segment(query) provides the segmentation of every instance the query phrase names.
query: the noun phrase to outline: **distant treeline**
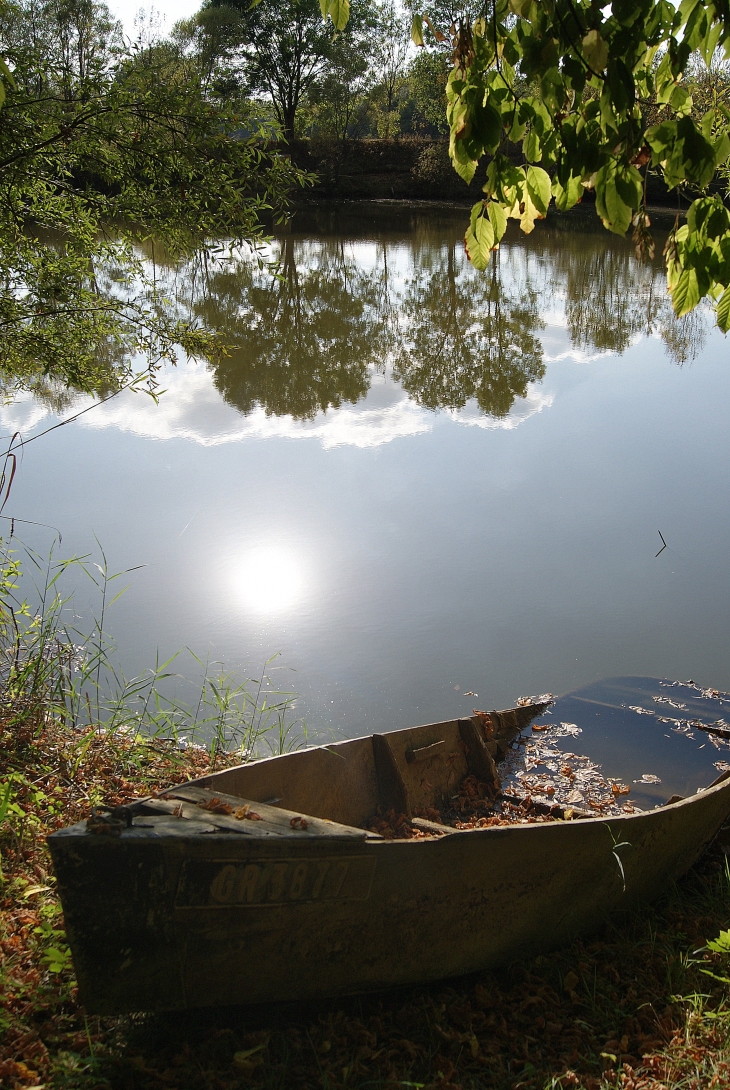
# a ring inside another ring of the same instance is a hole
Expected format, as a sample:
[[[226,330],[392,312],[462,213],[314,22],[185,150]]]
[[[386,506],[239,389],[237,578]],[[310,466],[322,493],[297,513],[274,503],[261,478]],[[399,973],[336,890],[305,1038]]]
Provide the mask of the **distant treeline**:
[[[292,139],[289,146],[292,159],[298,167],[317,176],[314,185],[301,192],[297,201],[335,197],[341,199],[398,199],[463,201],[467,205],[479,199],[486,174],[487,160],[483,161],[469,186],[454,171],[449,159],[448,142],[445,138],[412,135],[388,139],[373,138],[337,140],[320,137]],[[649,173],[647,179],[647,204],[672,208],[686,207],[690,201],[678,197],[677,190],[669,191],[659,174]],[[507,151],[517,164],[525,162],[520,145],[511,145]],[[587,190],[582,203],[594,203],[595,196]]]

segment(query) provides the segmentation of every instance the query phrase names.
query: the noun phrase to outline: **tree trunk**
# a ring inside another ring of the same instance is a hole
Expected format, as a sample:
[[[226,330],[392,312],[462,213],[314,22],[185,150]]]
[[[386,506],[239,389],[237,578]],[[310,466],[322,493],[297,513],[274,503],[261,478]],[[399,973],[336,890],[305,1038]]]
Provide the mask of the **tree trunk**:
[[[296,109],[295,105],[287,105],[282,109],[283,123],[283,134],[287,143],[291,144],[294,138],[294,128]]]

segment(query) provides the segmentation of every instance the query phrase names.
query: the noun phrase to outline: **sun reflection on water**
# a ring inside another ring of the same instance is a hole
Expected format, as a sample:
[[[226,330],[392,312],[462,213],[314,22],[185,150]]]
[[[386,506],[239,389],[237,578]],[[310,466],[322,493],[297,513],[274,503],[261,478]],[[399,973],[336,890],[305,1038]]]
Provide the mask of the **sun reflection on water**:
[[[261,545],[250,550],[243,557],[234,577],[234,585],[237,596],[243,606],[254,612],[281,612],[290,609],[303,597],[306,589],[305,570],[299,557],[290,549],[277,545]]]

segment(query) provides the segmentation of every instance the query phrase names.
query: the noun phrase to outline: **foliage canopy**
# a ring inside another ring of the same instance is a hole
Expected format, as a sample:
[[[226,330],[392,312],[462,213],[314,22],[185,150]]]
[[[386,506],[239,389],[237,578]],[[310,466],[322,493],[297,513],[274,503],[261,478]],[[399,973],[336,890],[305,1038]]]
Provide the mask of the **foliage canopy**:
[[[660,170],[668,187],[694,195],[685,224],[676,225],[665,248],[668,284],[677,315],[687,314],[707,294],[717,302],[717,321],[723,331],[730,327],[730,215],[713,181],[730,156],[730,112],[719,96],[711,97],[699,121],[692,116],[693,100],[683,78],[697,52],[709,69],[717,49],[730,50],[730,6],[726,0],[683,0],[677,9],[666,0],[615,0],[608,8],[587,0],[493,0],[485,15],[471,23],[460,19],[441,31],[431,16],[414,16],[412,35],[416,45],[425,45],[425,27],[443,40],[448,32],[453,44],[453,65],[446,87],[451,161],[461,177],[470,182],[482,156],[490,156],[484,200],[474,206],[464,241],[471,261],[483,269],[503,236],[509,216],[517,219],[526,233],[545,215],[552,198],[561,211],[573,207],[589,189],[594,193],[597,212],[605,228],[623,236],[632,225],[638,253],[651,255],[654,249],[646,207],[647,170]],[[507,141],[521,143],[525,164],[518,167],[504,150]]]
[[[108,390],[129,379],[134,355],[146,354],[148,367],[161,357],[173,355],[178,345],[191,354],[208,355],[218,350],[217,340],[196,323],[180,318],[172,301],[163,297],[139,245],[154,237],[182,255],[223,236],[254,245],[263,236],[262,216],[283,213],[291,188],[306,179],[287,159],[266,149],[267,132],[229,105],[213,102],[206,93],[198,68],[171,43],[128,48],[106,6],[93,0],[12,0],[0,14],[0,41],[13,73],[0,118],[0,327],[3,337],[2,382],[29,385],[49,375],[82,390]]]

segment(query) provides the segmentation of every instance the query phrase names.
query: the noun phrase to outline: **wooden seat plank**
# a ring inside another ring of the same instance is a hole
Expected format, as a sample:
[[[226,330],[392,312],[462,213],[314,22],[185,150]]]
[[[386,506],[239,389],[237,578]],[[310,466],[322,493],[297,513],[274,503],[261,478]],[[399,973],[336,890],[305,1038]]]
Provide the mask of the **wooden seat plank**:
[[[173,787],[164,792],[164,799],[179,799],[194,803],[211,802],[216,799],[237,809],[247,805],[264,820],[258,821],[245,818],[240,820],[232,816],[218,814],[203,807],[196,806],[198,820],[203,812],[204,820],[212,821],[217,818],[226,818],[225,828],[245,828],[246,833],[268,830],[275,834],[296,837],[330,836],[364,839],[379,838],[377,834],[322,818],[315,817],[263,803],[188,784]]]
[[[183,800],[163,799],[147,801],[145,808],[168,815],[185,819],[185,823],[206,823],[227,831],[246,836],[271,837],[280,837],[286,834],[283,828],[264,821],[240,820],[228,815],[212,813],[204,810],[192,802]]]

